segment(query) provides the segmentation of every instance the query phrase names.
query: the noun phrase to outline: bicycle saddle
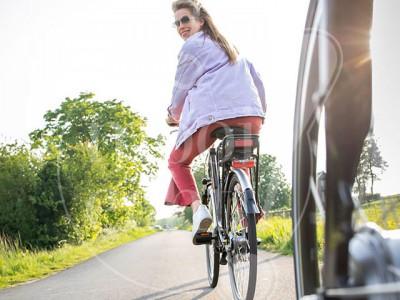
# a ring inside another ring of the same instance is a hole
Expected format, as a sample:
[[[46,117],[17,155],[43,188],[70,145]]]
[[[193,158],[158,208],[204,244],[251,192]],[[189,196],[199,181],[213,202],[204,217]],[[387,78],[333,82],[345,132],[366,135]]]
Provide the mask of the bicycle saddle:
[[[247,130],[241,127],[238,127],[234,126],[232,127],[220,127],[214,130],[210,135],[210,136],[214,138],[220,139],[222,140],[226,135],[233,134],[247,134],[248,132]]]

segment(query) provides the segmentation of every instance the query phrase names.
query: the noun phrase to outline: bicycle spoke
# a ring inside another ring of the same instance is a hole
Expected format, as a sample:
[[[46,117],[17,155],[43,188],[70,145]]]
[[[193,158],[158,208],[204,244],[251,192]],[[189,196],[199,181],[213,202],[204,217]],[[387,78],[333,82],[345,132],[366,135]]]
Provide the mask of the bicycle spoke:
[[[256,247],[255,220],[254,214],[249,220],[244,211],[244,193],[242,192],[242,188],[238,179],[234,176],[230,186],[227,206],[227,210],[229,217],[227,217],[228,224],[227,225],[230,245],[229,266],[230,277],[235,299],[247,299],[247,297],[251,298],[254,296],[256,273]],[[249,234],[250,227],[254,231]]]

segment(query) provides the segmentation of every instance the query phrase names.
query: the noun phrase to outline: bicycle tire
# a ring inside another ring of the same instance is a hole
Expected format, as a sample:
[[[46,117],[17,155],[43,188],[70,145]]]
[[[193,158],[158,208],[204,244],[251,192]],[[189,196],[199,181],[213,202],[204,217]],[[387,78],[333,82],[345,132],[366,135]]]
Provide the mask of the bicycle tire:
[[[348,271],[349,261],[348,244],[352,237],[352,221],[353,201],[351,197],[351,188],[354,178],[362,143],[369,129],[369,106],[370,97],[368,89],[360,89],[361,82],[369,82],[370,71],[367,62],[363,63],[364,69],[352,69],[348,67],[348,59],[354,51],[368,52],[367,43],[346,45],[342,43],[340,28],[345,24],[333,22],[334,16],[329,13],[339,11],[343,14],[347,13],[352,17],[344,18],[349,23],[346,28],[355,28],[354,20],[364,20],[359,24],[365,28],[357,28],[357,32],[368,32],[369,18],[372,12],[370,2],[356,1],[326,2],[328,1],[310,1],[300,63],[294,125],[294,139],[292,196],[293,244],[296,287],[297,297],[301,298],[308,295],[321,295],[331,289],[340,289],[344,296],[349,286]],[[321,159],[318,154],[318,145],[322,145],[319,134],[322,130],[326,135],[326,147],[325,158],[327,177],[325,193],[319,194],[317,190],[317,167]],[[322,251],[324,269],[320,271],[317,236],[317,206],[325,223],[323,228],[324,244]],[[329,76],[319,73],[323,68],[319,65],[321,56],[323,63],[332,58]],[[348,77],[357,77],[361,81],[347,88],[341,90]],[[326,111],[326,122],[321,121],[324,107]],[[364,8],[362,16],[356,13],[360,7]],[[330,56],[322,50],[330,46]],[[359,105],[356,99],[363,99],[364,106]],[[322,45],[315,44],[322,40],[326,42]],[[336,109],[345,105],[347,110]],[[319,21],[326,27],[319,28]],[[331,53],[337,53],[335,58]],[[360,112],[360,106],[365,109]],[[347,67],[343,73],[343,66]],[[344,140],[352,142],[346,144]],[[346,31],[348,35],[353,33]],[[357,114],[357,119],[353,118]]]
[[[215,237],[211,242],[211,244],[206,244],[205,246],[206,250],[206,254],[207,270],[209,284],[211,288],[215,288],[217,285],[219,277],[219,272],[220,266],[219,262],[220,258],[220,254],[217,249],[218,237],[216,232],[212,232]],[[209,210],[213,220],[214,220],[214,197],[210,194],[212,193],[211,188],[208,188],[208,204]],[[213,223],[212,228],[215,228],[215,225]]]
[[[316,163],[316,157],[311,155],[317,134],[318,130],[318,123],[314,121],[320,116],[315,115],[318,111],[314,102],[308,101],[302,97],[304,89],[310,89],[315,90],[317,85],[316,81],[308,81],[305,75],[313,62],[307,61],[308,53],[313,50],[312,37],[307,30],[311,28],[310,33],[316,31],[315,26],[315,20],[318,1],[315,0],[310,2],[304,33],[298,80],[297,95],[294,119],[293,153],[292,172],[292,217],[293,249],[294,265],[297,300],[306,295],[315,294],[317,289],[320,285],[319,277],[317,251],[317,232],[315,216],[316,212],[315,202],[309,189],[310,183],[310,178],[315,178],[315,171],[313,167]]]
[[[206,254],[207,266],[208,278],[209,284],[211,288],[215,288],[217,286],[219,277],[219,262],[220,254],[216,251],[215,244],[215,240],[213,240],[211,244],[205,245],[206,247]]]
[[[231,246],[228,253],[228,267],[233,295],[235,299],[253,299],[255,292],[257,276],[257,247],[256,224],[256,219],[255,214],[247,214],[243,210],[245,198],[242,189],[243,185],[236,174],[233,174],[228,185],[225,210],[226,218],[226,226],[229,242]]]

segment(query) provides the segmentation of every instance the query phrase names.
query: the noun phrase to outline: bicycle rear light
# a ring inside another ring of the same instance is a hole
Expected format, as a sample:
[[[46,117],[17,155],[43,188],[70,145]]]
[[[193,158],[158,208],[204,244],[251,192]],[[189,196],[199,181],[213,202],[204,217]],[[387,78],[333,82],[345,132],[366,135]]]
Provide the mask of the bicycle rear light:
[[[235,168],[239,169],[242,168],[253,168],[255,165],[255,161],[253,160],[239,160],[235,161],[232,161],[232,167]]]

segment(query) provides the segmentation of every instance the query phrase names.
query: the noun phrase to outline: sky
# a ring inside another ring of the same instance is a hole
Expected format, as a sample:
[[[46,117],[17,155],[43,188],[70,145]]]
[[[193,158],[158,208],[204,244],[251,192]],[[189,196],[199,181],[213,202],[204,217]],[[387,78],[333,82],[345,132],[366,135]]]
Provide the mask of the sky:
[[[167,144],[163,151],[167,155],[172,147],[176,137],[165,123],[166,109],[169,105],[177,62],[177,55],[183,43],[172,26],[173,18],[169,0],[138,1],[130,0],[0,0],[0,142],[10,142],[14,140],[28,141],[28,133],[44,126],[43,116],[47,111],[56,109],[66,97],[75,98],[82,92],[93,92],[99,101],[119,99],[148,120],[147,134],[155,136],[161,133],[167,137]],[[261,134],[261,151],[275,156],[290,183],[291,177],[292,139],[293,120],[299,57],[308,5],[307,0],[204,0],[203,5],[208,9],[220,31],[253,63],[263,79],[266,89],[268,109],[266,121]],[[380,139],[382,154],[390,166],[386,173],[395,179],[400,176],[394,165],[398,166],[396,146],[400,145],[398,130],[398,79],[400,45],[397,33],[399,22],[395,14],[400,5],[396,0],[386,0],[384,6],[379,1],[375,1],[377,24],[372,33],[373,49],[377,57],[374,64],[374,80],[378,83],[374,87],[374,97],[384,99],[376,108],[376,134],[386,138]],[[148,198],[158,211],[157,217],[169,216],[176,208],[164,207],[163,202],[170,177],[165,161],[161,161],[157,178],[148,183]],[[398,193],[397,187],[390,188],[383,186],[386,193]],[[378,120],[392,121],[397,123],[387,124]]]

